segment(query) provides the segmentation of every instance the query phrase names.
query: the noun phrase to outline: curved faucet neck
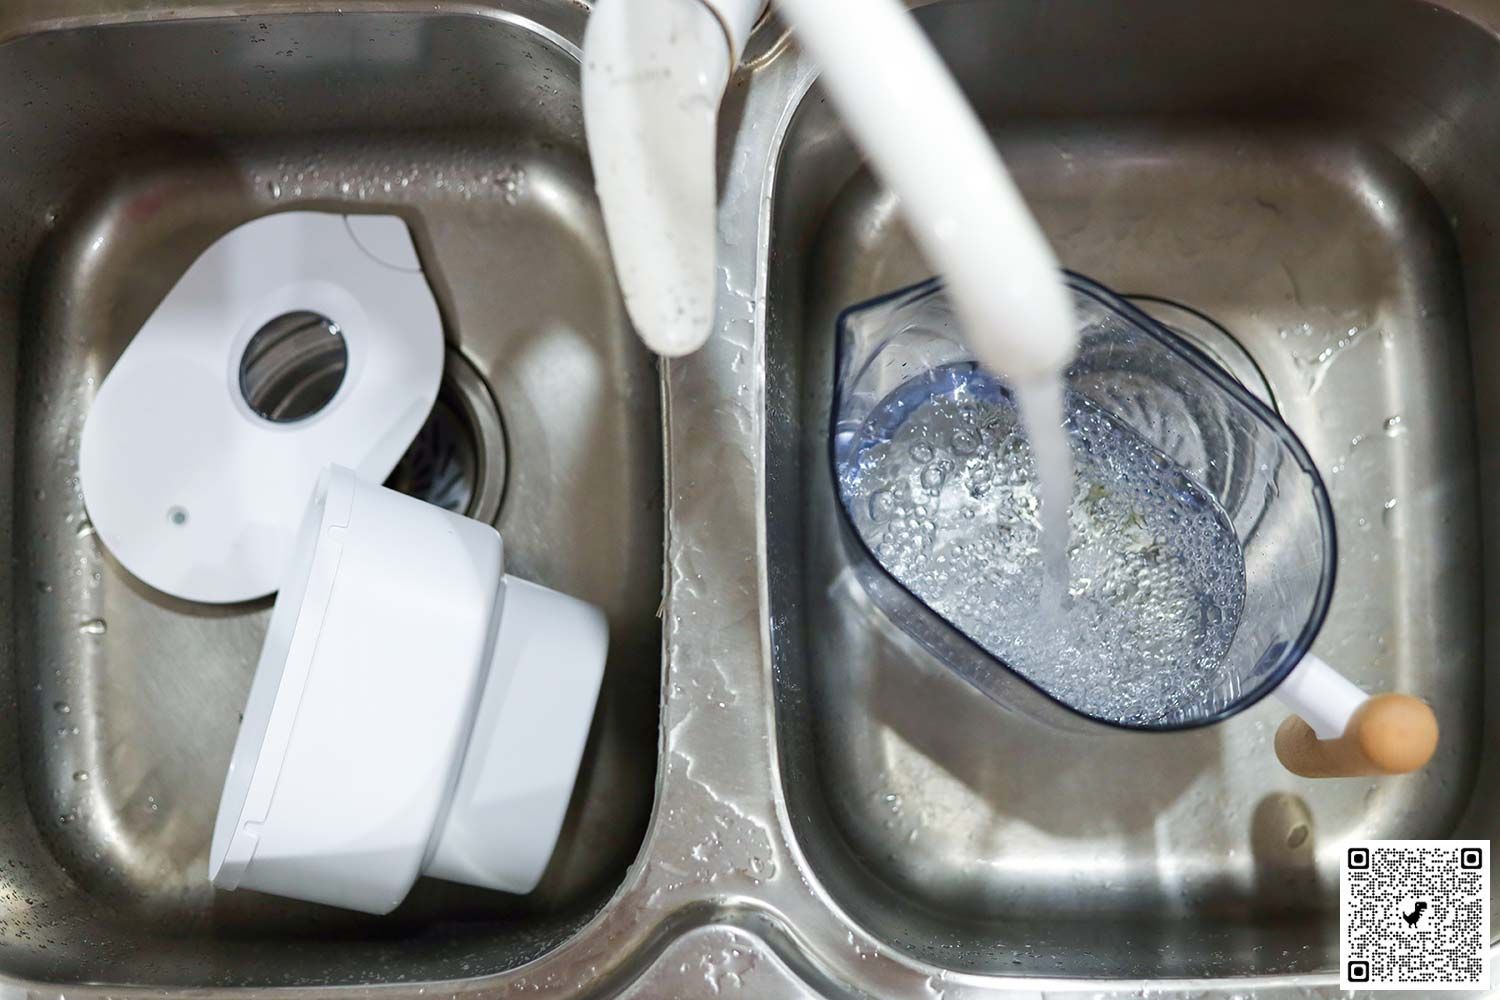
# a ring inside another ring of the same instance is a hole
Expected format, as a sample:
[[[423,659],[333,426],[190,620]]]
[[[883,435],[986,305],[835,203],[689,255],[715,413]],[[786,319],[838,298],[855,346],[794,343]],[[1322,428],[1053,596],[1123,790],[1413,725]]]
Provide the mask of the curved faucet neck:
[[[719,104],[763,0],[607,0],[595,7],[584,35],[582,84],[584,121],[603,217],[626,307],[638,333],[651,349],[664,356],[686,355],[701,345],[712,330],[717,287],[715,256],[717,239],[716,152]]]
[[[945,65],[900,0],[862,0],[855,18],[847,5],[821,0],[779,0],[779,6],[822,71],[826,88],[879,176],[896,192],[918,244],[948,283],[960,323],[978,359],[989,368],[1018,381],[1036,381],[1059,373],[1076,350],[1077,332],[1072,303],[1050,246],[1027,208],[988,136]],[[712,328],[715,293],[715,148],[718,103],[764,0],[604,0],[589,20],[584,47],[584,117],[606,227],[630,315],[645,342],[660,354],[681,355],[699,347]]]

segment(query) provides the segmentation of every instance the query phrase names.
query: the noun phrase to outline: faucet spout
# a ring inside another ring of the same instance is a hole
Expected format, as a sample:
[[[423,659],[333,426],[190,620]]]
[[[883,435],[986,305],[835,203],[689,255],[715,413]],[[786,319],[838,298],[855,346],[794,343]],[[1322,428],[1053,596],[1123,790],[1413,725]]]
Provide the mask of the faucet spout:
[[[584,35],[582,81],[584,122],[604,221],[627,310],[639,335],[658,355],[679,356],[698,349],[712,330],[716,287],[716,141],[719,103],[761,0],[726,0],[710,5],[706,0],[605,0],[591,14]]]
[[[980,363],[1020,383],[1034,383],[1058,374],[1076,351],[1077,333],[1071,302],[1053,252],[956,82],[900,0],[780,0],[778,5],[821,70],[826,88],[876,171],[901,199],[903,212],[924,254],[947,281],[960,323]],[[583,112],[600,202],[625,301],[638,332],[652,349],[669,357],[691,352],[704,342],[714,323],[716,229],[715,145],[719,102],[763,0],[601,0],[590,19],[584,39]]]

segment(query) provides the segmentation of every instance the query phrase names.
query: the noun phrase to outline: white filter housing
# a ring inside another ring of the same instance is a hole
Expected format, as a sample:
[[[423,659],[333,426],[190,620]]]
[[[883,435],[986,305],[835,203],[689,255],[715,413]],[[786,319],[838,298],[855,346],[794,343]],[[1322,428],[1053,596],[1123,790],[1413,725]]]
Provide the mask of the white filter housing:
[[[489,526],[359,479],[349,469],[330,467],[317,482],[281,586],[223,791],[211,848],[210,877],[220,889],[246,888],[373,913],[395,909],[421,874],[512,892],[528,892],[539,880],[556,843],[592,718],[607,651],[607,626],[601,611],[571,597],[504,575],[501,536]]]

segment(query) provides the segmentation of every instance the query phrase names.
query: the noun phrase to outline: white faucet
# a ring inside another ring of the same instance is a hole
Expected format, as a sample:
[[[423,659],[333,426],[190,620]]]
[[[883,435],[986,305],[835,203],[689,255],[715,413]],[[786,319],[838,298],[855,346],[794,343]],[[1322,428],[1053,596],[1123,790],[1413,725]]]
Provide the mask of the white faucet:
[[[1076,351],[1077,331],[1070,300],[1053,253],[980,123],[942,61],[899,0],[777,0],[778,7],[822,71],[825,86],[878,175],[900,196],[903,214],[925,254],[945,279],[962,327],[980,363],[1018,382],[1037,382],[1059,373]],[[699,348],[711,333],[716,289],[716,229],[715,146],[719,102],[765,0],[598,0],[584,37],[583,114],[604,221],[628,311],[640,336],[656,353],[677,357]]]
[[[903,215],[925,255],[944,277],[960,323],[977,360],[1024,389],[1029,385],[1053,394],[1047,410],[1061,423],[1060,373],[1076,351],[1078,333],[1071,302],[1054,254],[957,84],[900,0],[777,0],[779,8],[821,70],[824,85],[879,176],[900,197]],[[716,293],[716,141],[718,105],[765,0],[598,0],[584,37],[583,104],[585,127],[606,229],[630,317],[645,343],[661,355],[680,356],[699,348],[711,333]],[[1275,692],[1296,714],[1277,731],[1276,753],[1292,772],[1310,777],[1403,773],[1422,767],[1437,747],[1438,728],[1430,707],[1406,695],[1369,696],[1310,653]],[[1052,479],[1063,489],[1042,504],[1062,511],[1065,539],[1070,473]],[[1035,442],[1040,426],[1027,426]]]

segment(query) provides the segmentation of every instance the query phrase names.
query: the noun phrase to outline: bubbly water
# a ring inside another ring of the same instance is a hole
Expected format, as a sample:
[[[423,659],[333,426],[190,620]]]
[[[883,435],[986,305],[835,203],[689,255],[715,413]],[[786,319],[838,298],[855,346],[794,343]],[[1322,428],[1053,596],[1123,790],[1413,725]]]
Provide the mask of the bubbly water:
[[[1076,464],[1066,533],[1066,592],[1049,600],[1046,566],[1036,463],[1015,397],[1000,382],[970,363],[945,366],[902,385],[868,415],[849,463],[840,470],[840,496],[858,532],[883,565],[908,589],[997,657],[1065,703],[1096,717],[1137,724],[1192,719],[1233,699],[1238,685],[1222,664],[1243,609],[1244,561],[1235,533],[1218,504],[1162,453],[1079,394],[1066,393],[1064,429]]]

